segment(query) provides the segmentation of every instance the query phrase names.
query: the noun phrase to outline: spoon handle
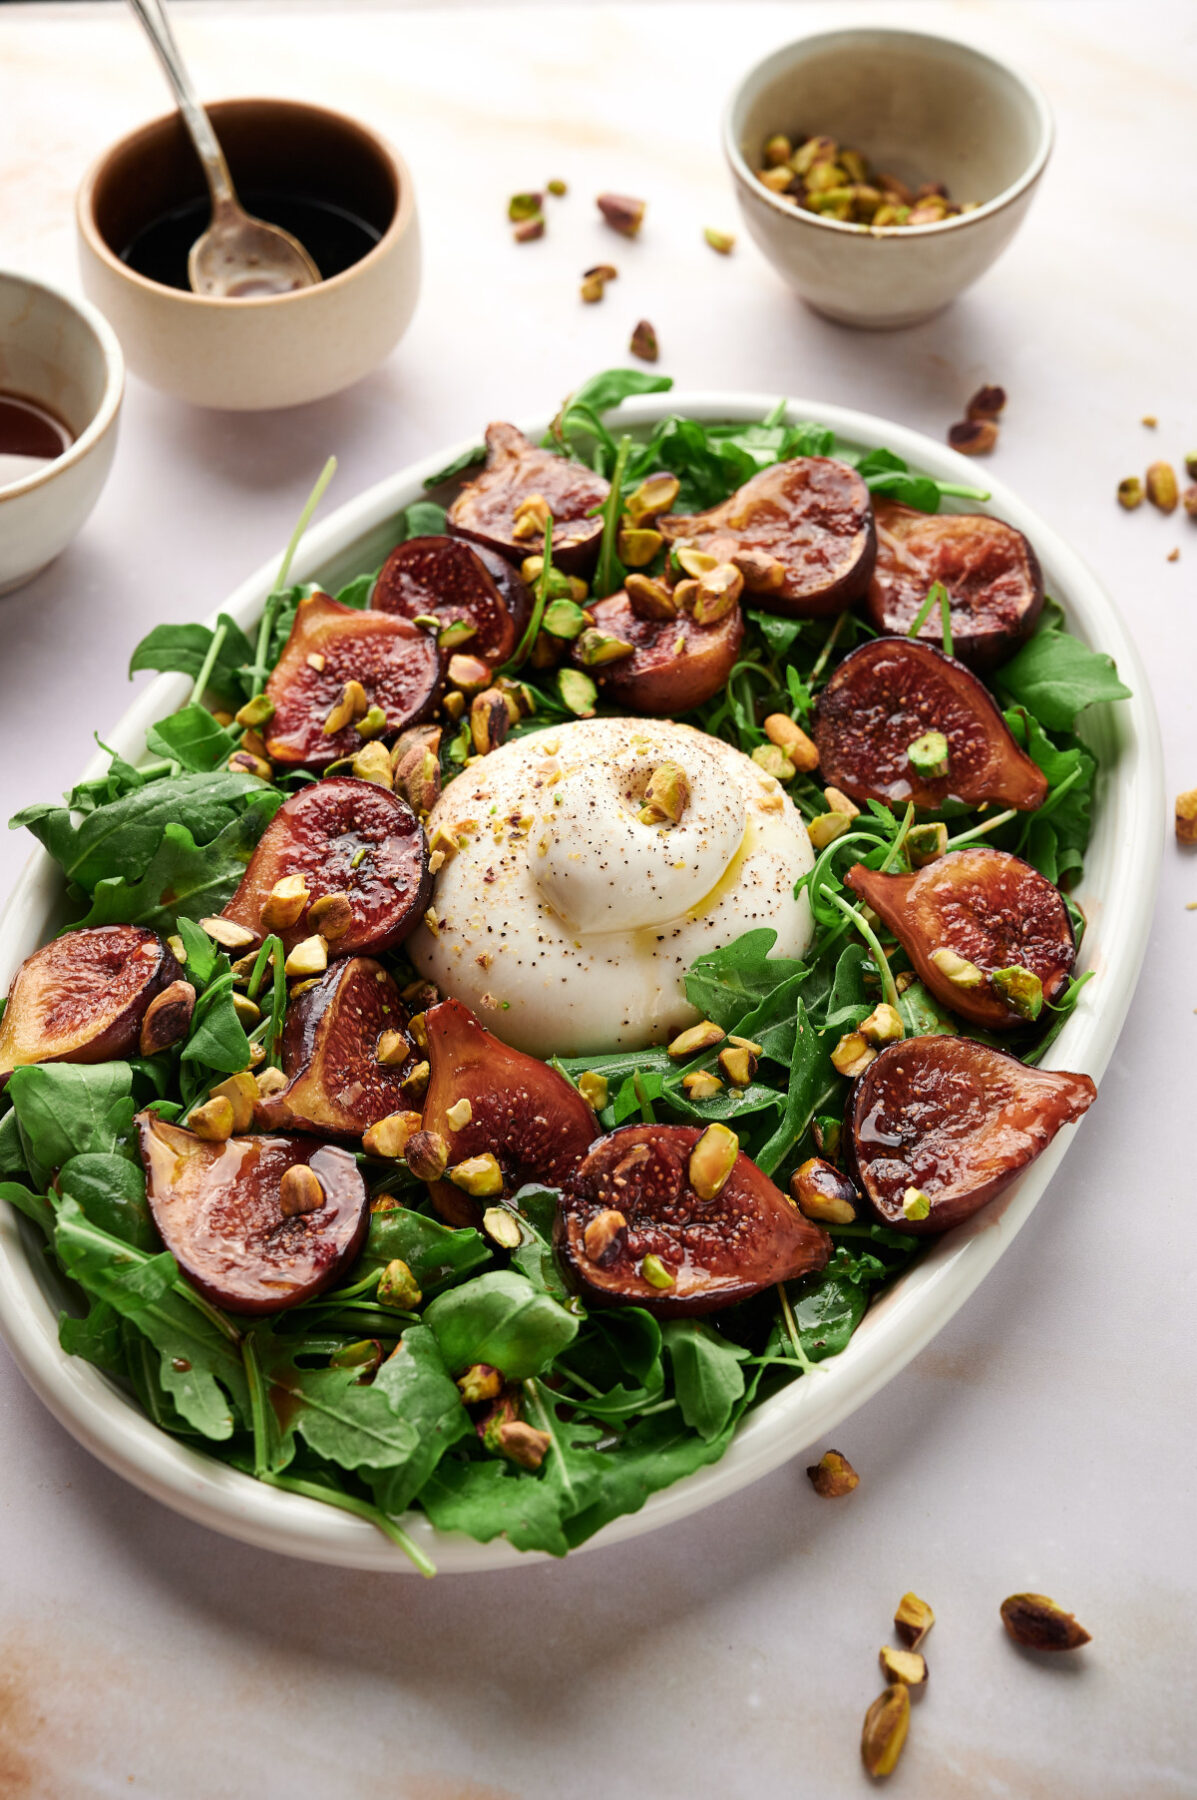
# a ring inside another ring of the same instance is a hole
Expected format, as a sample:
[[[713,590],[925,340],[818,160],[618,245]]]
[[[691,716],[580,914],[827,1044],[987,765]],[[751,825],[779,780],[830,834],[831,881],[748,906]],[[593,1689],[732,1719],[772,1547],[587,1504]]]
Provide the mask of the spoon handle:
[[[150,39],[176,96],[179,108],[202,164],[215,210],[228,202],[236,203],[236,195],[226,160],[207,114],[194,89],[179,50],[162,0],[128,0]]]

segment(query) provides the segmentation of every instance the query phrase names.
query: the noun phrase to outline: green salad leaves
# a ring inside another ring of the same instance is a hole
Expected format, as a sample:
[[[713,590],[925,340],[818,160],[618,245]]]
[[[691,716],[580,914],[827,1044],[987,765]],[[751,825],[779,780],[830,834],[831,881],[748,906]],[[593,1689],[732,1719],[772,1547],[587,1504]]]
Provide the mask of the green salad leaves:
[[[555,1192],[528,1186],[507,1200],[503,1233],[446,1226],[403,1166],[362,1162],[375,1202],[363,1255],[340,1286],[272,1319],[225,1316],[186,1282],[154,1233],[132,1121],[139,1107],[173,1120],[254,1055],[277,1062],[287,996],[279,957],[272,977],[263,951],[248,986],[262,1019],[247,1030],[229,959],[196,923],[228,902],[268,821],[303,774],[268,783],[227,769],[242,729],[226,720],[259,689],[282,650],[304,588],[287,584],[291,551],[252,637],[223,613],[214,625],[160,625],[136,647],[130,667],[186,675],[191,699],[151,729],[140,767],[112,755],[105,774],[16,816],[62,868],[71,926],[134,923],[169,935],[198,997],[187,1039],[159,1056],[97,1065],[48,1064],[17,1069],[0,1098],[0,1193],[64,1276],[61,1344],[114,1377],[159,1428],[254,1478],[367,1519],[431,1574],[401,1518],[416,1506],[438,1527],[559,1556],[723,1453],[744,1413],[846,1346],[872,1298],[918,1254],[910,1238],[865,1222],[831,1229],[835,1251],[823,1272],[705,1319],[656,1320],[640,1307],[590,1312],[568,1288],[553,1247]],[[830,1053],[882,998],[892,995],[909,1034],[958,1031],[842,882],[850,865],[904,869],[913,817],[871,803],[820,854],[799,890],[812,914],[814,941],[801,961],[774,956],[775,933],[758,928],[699,958],[685,974],[686,995],[703,1016],[761,1047],[752,1081],[694,1100],[681,1076],[716,1064],[713,1050],[680,1067],[660,1048],[557,1062],[571,1081],[592,1070],[607,1079],[604,1129],[630,1119],[732,1124],[745,1151],[780,1184],[806,1156],[835,1147],[847,1089]],[[545,442],[608,475],[624,493],[654,470],[678,476],[682,511],[712,506],[761,469],[798,454],[838,455],[852,462],[873,491],[934,512],[946,496],[985,496],[912,470],[890,449],[840,444],[825,426],[789,420],[784,403],[750,424],[669,415],[647,427],[610,420],[623,402],[669,388],[660,375],[614,369],[587,382],[562,405]],[[1048,778],[1047,801],[1033,814],[944,811],[950,846],[987,841],[1025,856],[1051,881],[1069,886],[1081,869],[1090,830],[1098,757],[1084,738],[1086,710],[1127,695],[1109,658],[1078,642],[1050,602],[1034,635],[993,679],[1010,731]],[[739,660],[724,689],[691,722],[751,754],[772,711],[808,726],[829,671],[869,630],[855,615],[807,623],[750,610]],[[527,1434],[522,1457],[500,1453],[465,1376],[499,1387]],[[585,709],[586,691],[546,677],[529,685],[537,710],[515,728],[528,732]],[[1075,981],[1064,1000],[1012,1046],[1033,1061],[1060,1028],[1084,983]],[[608,505],[595,592],[619,586],[618,499]],[[429,497],[395,521],[395,539],[444,530],[444,507]],[[421,1298],[405,1308],[390,1304],[379,1278],[396,1259],[407,1266]],[[808,822],[827,810],[813,777],[797,775],[788,792]],[[468,729],[443,741],[446,780],[469,755]],[[337,597],[366,606],[376,572],[363,569]],[[426,484],[439,489],[482,459],[473,448]],[[384,958],[403,981],[413,973],[399,952]],[[537,600],[550,598],[552,570],[546,566]]]

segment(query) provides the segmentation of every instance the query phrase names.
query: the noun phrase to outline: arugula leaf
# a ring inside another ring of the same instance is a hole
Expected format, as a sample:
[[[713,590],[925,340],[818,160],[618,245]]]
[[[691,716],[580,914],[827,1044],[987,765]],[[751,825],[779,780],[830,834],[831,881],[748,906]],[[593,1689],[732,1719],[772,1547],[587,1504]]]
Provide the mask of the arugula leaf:
[[[485,444],[479,444],[470,447],[433,475],[425,479],[424,484],[425,490],[430,490],[458,477],[469,469],[485,462],[487,457],[487,449]]]
[[[721,1336],[699,1320],[681,1319],[667,1322],[661,1331],[672,1365],[675,1391],[683,1419],[707,1443],[723,1433],[745,1388],[744,1374],[740,1365],[749,1351]]]
[[[445,534],[447,519],[446,508],[429,501],[417,501],[408,506],[404,515],[404,541],[419,536],[436,536]]]
[[[447,1291],[429,1304],[422,1317],[437,1339],[446,1366],[454,1373],[480,1361],[496,1367],[510,1380],[519,1380],[541,1372],[577,1336],[578,1321],[546,1294],[539,1292],[525,1276],[513,1270],[494,1270]]]
[[[83,1152],[72,1157],[63,1164],[56,1183],[62,1198],[74,1202],[89,1221],[111,1236],[147,1252],[159,1247],[158,1236],[147,1205],[144,1174],[140,1164],[127,1156],[111,1152]]]
[[[22,1183],[0,1180],[0,1200],[4,1200],[42,1229],[48,1239],[53,1234],[55,1219],[53,1208],[46,1197],[36,1194]]]
[[[398,1258],[407,1263],[425,1295],[430,1295],[490,1259],[491,1252],[481,1235],[471,1228],[455,1229],[404,1206],[371,1214],[367,1240],[359,1267],[363,1273],[381,1267]]]
[[[816,1030],[808,1015],[804,1002],[800,998],[796,1004],[796,1030],[785,1109],[773,1133],[754,1159],[765,1174],[771,1175],[798,1144],[813,1118],[839,1089],[840,1079],[830,1062],[830,1051],[836,1039],[825,1038]]]
[[[127,1359],[122,1317],[118,1310],[106,1301],[93,1300],[86,1315],[79,1318],[62,1312],[59,1317],[58,1334],[60,1346],[67,1354],[76,1355],[109,1373],[119,1375],[127,1373]]]
[[[1019,707],[1003,715],[1014,737],[1046,775],[1050,789],[1042,806],[1022,821],[1016,849],[1052,882],[1057,884],[1066,872],[1081,869],[1091,830],[1091,810],[1096,769],[1095,759],[1075,738],[1065,747],[1055,745],[1036,719]]]
[[[131,1068],[123,1061],[98,1064],[51,1063],[19,1067],[10,1076],[9,1088],[26,1163],[35,1186],[44,1191],[54,1174],[79,1153],[118,1153],[129,1131],[133,1110]]]
[[[485,1544],[504,1534],[514,1548],[564,1556],[570,1547],[562,1530],[559,1501],[550,1487],[536,1477],[516,1473],[509,1465],[494,1459],[466,1461],[446,1457],[420,1491],[419,1502],[437,1529],[461,1532]]]
[[[9,827],[26,826],[62,867],[67,880],[92,891],[101,880],[115,874],[134,882],[144,874],[169,823],[185,821],[194,843],[208,845],[258,797],[271,792],[254,776],[222,772],[188,774],[154,780],[91,812],[76,826],[67,807],[51,805],[32,806],[15,816]]]
[[[298,1365],[291,1348],[263,1327],[256,1327],[249,1337],[267,1387],[269,1421],[268,1465],[275,1473],[287,1467],[295,1456],[297,1435],[318,1455],[346,1469],[389,1470],[406,1464],[420,1449],[420,1436],[414,1423],[398,1415],[387,1383],[359,1384],[357,1371],[351,1368],[309,1368]]]
[[[552,1235],[559,1199],[557,1190],[528,1185],[518,1190],[511,1201],[523,1234],[520,1245],[510,1253],[512,1266],[525,1276],[533,1286],[578,1317],[582,1317],[583,1309],[564,1281],[552,1245]]]
[[[600,417],[618,406],[629,397],[668,391],[673,385],[671,377],[630,369],[611,369],[589,379],[570,395],[566,404],[566,408],[585,407]]]
[[[948,1014],[944,1012],[921,981],[913,981],[899,996],[898,1011],[908,1036],[938,1035],[936,1034],[959,1035],[957,1026]]]
[[[178,762],[185,770],[206,772],[223,767],[240,743],[240,732],[219,725],[209,710],[197,702],[193,702],[151,727],[147,733],[147,749],[154,754]]]
[[[569,1548],[575,1548],[617,1517],[639,1511],[652,1494],[669,1486],[702,1466],[716,1461],[726,1452],[734,1426],[734,1419],[716,1436],[705,1440],[689,1428],[676,1410],[645,1418],[629,1429],[610,1450],[589,1452],[590,1483],[586,1504],[565,1522],[564,1535]]]
[[[445,1453],[458,1441],[471,1435],[472,1426],[457,1387],[446,1370],[434,1334],[422,1325],[407,1328],[396,1351],[382,1363],[372,1386],[384,1394],[393,1412],[416,1430],[416,1446],[405,1460],[389,1466],[385,1474],[372,1482],[378,1504],[390,1514],[401,1514],[424,1486]]]
[[[119,923],[141,924],[163,932],[173,930],[182,917],[196,919],[219,913],[236,890],[261,835],[285,797],[278,789],[259,786],[253,802],[230,820],[210,841],[198,844],[186,824],[166,824],[156,850],[139,878],[132,880],[123,875],[107,876],[96,881],[90,909],[78,923],[79,928]]]
[[[1066,631],[1049,627],[1038,631],[996,674],[994,682],[1008,700],[1021,705],[1049,730],[1073,730],[1080,714],[1091,705],[1130,697],[1131,690],[1120,681],[1113,659],[1106,653],[1090,649]]]
[[[64,1269],[94,1298],[107,1302],[149,1339],[160,1355],[159,1379],[185,1419],[206,1437],[221,1441],[233,1435],[236,1413],[247,1417],[248,1397],[241,1360],[232,1342],[177,1284],[180,1278],[174,1260],[167,1252],[151,1257],[92,1225],[73,1200],[64,1200],[59,1209],[54,1248]]]
[[[863,1316],[868,1304],[867,1287],[829,1269],[819,1275],[806,1278],[802,1291],[793,1300],[793,1311],[804,1350],[813,1363],[839,1353],[845,1347]]]
[[[0,1177],[13,1176],[21,1177],[28,1173],[24,1150],[21,1142],[16,1112],[10,1107],[0,1118]]]
[[[683,976],[687,999],[702,1014],[728,1031],[738,1028],[738,1022],[759,1007],[782,982],[806,976],[807,966],[801,962],[769,955],[778,937],[774,929],[762,926],[743,934],[729,945],[697,958]]]
[[[203,668],[213,641],[214,629],[202,624],[164,624],[156,627],[136,645],[130,661],[129,676],[140,670],[184,673],[194,681]],[[209,680],[209,686],[223,697],[240,700],[249,697],[249,690],[241,674],[242,666],[253,662],[253,648],[242,630],[228,614],[221,613],[217,624],[225,626],[225,635]]]

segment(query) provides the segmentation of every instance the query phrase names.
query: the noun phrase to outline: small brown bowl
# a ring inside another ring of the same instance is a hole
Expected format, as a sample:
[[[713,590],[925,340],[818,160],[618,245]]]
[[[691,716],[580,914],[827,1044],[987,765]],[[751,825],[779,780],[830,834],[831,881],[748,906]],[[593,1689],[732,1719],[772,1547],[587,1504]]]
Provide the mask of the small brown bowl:
[[[303,102],[255,98],[216,102],[208,108],[239,192],[312,198],[354,214],[378,234],[378,241],[358,260],[309,289],[268,297],[229,299],[205,297],[149,278],[130,267],[123,257],[140,232],[157,219],[204,196],[206,189],[198,160],[177,111],[156,119],[118,141],[88,170],[77,196],[78,245],[84,289],[117,331],[129,368],[149,384],[185,400],[208,407],[250,411],[292,406],[339,392],[375,368],[400,340],[414,312],[420,279],[420,242],[413,186],[406,164],[383,138],[347,116]]]

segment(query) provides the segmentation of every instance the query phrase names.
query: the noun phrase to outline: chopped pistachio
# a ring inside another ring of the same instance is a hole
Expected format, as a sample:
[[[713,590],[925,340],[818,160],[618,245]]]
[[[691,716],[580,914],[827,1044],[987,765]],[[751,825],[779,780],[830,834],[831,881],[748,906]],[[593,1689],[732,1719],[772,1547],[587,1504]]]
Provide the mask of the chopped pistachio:
[[[588,1259],[593,1262],[599,1262],[626,1228],[627,1222],[626,1217],[616,1209],[606,1208],[595,1215],[589,1220],[583,1231],[583,1249]]]
[[[543,618],[543,629],[555,637],[565,640],[574,640],[586,627],[586,614],[574,600],[562,598],[552,601],[546,608]]]
[[[417,1062],[403,1078],[401,1082],[403,1097],[414,1107],[422,1102],[426,1094],[430,1078],[430,1064],[426,1059]]]
[[[511,719],[505,696],[497,688],[490,688],[474,696],[470,711],[470,734],[475,753],[481,756],[489,754],[503,743],[509,734]]]
[[[352,679],[345,683],[340,697],[328,714],[323,725],[323,734],[333,736],[367,714],[370,704],[364,688],[360,682]]]
[[[512,537],[518,541],[523,541],[538,538],[542,540],[551,521],[551,510],[546,499],[541,494],[531,494],[519,501],[513,509]]]
[[[362,1148],[366,1155],[382,1159],[396,1160],[404,1155],[410,1138],[421,1128],[421,1115],[412,1109],[387,1115],[366,1130],[362,1138]]]
[[[275,883],[260,910],[260,922],[267,933],[285,930],[296,924],[303,913],[310,897],[305,875],[299,874],[285,876]]]
[[[649,1285],[659,1290],[665,1290],[675,1285],[675,1277],[660,1258],[651,1253],[643,1257],[640,1268],[640,1274]]]
[[[384,1030],[379,1037],[376,1048],[376,1059],[383,1067],[393,1067],[402,1066],[408,1059],[411,1053],[409,1043],[403,1032],[396,1030]]]
[[[714,1200],[722,1190],[734,1167],[739,1153],[739,1140],[736,1134],[723,1124],[713,1123],[706,1128],[694,1145],[689,1157],[688,1170],[690,1184],[699,1199],[708,1202]]]
[[[570,668],[559,670],[557,681],[559,696],[567,709],[577,717],[593,717],[597,701],[597,690],[593,681],[583,671]]]
[[[769,775],[784,784],[793,780],[796,772],[794,764],[784,750],[777,744],[770,742],[757,746],[752,752],[752,761]]]
[[[376,740],[365,743],[352,759],[352,772],[354,776],[389,790],[394,786],[389,751],[381,742]]]
[[[289,978],[301,978],[321,974],[328,968],[327,941],[319,934],[315,934],[297,943],[284,962],[284,974]]]
[[[697,1101],[712,1098],[723,1091],[724,1083],[709,1070],[694,1070],[682,1077],[682,1086],[690,1100]]]
[[[750,1049],[743,1045],[730,1045],[720,1050],[717,1059],[729,1083],[734,1087],[743,1088],[749,1086],[757,1070],[757,1058]]]
[[[651,564],[663,545],[664,540],[661,534],[649,528],[628,527],[620,530],[617,537],[617,553],[621,562],[629,569],[642,569]]]
[[[447,1108],[445,1116],[448,1124],[453,1131],[459,1131],[463,1129],[471,1122],[473,1115],[472,1104],[468,1098],[463,1096]]]
[[[812,772],[818,765],[818,751],[812,739],[786,714],[776,713],[766,717],[763,728],[770,742],[783,750],[796,770],[806,773]]]
[[[1144,497],[1143,483],[1138,476],[1129,476],[1118,482],[1117,495],[1119,504],[1126,510],[1133,510],[1140,505]]]
[[[947,775],[949,766],[949,743],[943,732],[932,730],[925,733],[907,746],[907,756],[916,773],[925,780],[941,779]]]
[[[558,177],[550,180],[546,183],[547,192],[555,197],[564,197],[568,191],[566,182]]]
[[[930,960],[942,975],[955,986],[968,990],[978,988],[984,984],[986,977],[978,967],[949,948],[941,947],[932,952]]]
[[[252,1123],[256,1104],[261,1096],[257,1080],[247,1071],[241,1071],[230,1076],[215,1086],[211,1091],[210,1098],[221,1096],[228,1099],[233,1108],[233,1128],[235,1132],[246,1132]]]
[[[808,1466],[806,1472],[816,1493],[821,1497],[828,1498],[845,1497],[859,1486],[860,1477],[845,1456],[836,1450],[830,1448],[815,1465]]]
[[[351,901],[347,895],[339,892],[333,892],[321,896],[310,904],[308,911],[308,922],[319,926],[320,933],[326,940],[333,941],[344,935],[354,920]]]
[[[423,1297],[421,1288],[412,1270],[404,1260],[396,1258],[387,1263],[380,1275],[376,1293],[376,1301],[379,1306],[392,1310],[409,1311],[418,1307]]]
[[[492,1153],[487,1152],[468,1158],[448,1169],[448,1178],[457,1186],[474,1197],[486,1197],[501,1194],[503,1185],[503,1178],[500,1166]]]
[[[682,765],[667,759],[653,770],[645,791],[644,802],[637,815],[640,822],[648,824],[679,824],[689,804],[690,792],[688,779]]]
[[[807,828],[809,839],[816,852],[820,852],[839,837],[849,830],[851,821],[843,814],[838,812],[828,812],[817,817],[808,823]]]
[[[902,1040],[906,1033],[901,1017],[896,1008],[887,1003],[880,1003],[873,1011],[857,1028],[867,1042],[875,1047]]]
[[[793,146],[790,138],[782,134],[775,134],[766,141],[763,151],[764,163],[769,167],[776,167],[788,163],[793,153]]]
[[[811,1157],[801,1164],[791,1177],[790,1191],[801,1212],[808,1218],[823,1224],[844,1225],[853,1223],[856,1217],[856,1190],[850,1179],[822,1157]]]
[[[1186,845],[1197,844],[1197,788],[1177,795],[1175,803],[1175,835],[1178,842]]]
[[[905,847],[913,867],[922,867],[946,854],[948,841],[948,827],[941,821],[913,826],[907,835]]]
[[[931,1607],[911,1591],[902,1596],[894,1617],[895,1630],[907,1647],[917,1649],[933,1625],[936,1618]]]
[[[382,1345],[380,1339],[363,1339],[337,1347],[329,1356],[329,1367],[355,1369],[359,1371],[359,1383],[364,1383],[375,1373],[382,1360]]]
[[[903,1213],[906,1218],[914,1221],[923,1220],[929,1216],[931,1209],[930,1197],[922,1190],[914,1186],[907,1186],[903,1194]]]
[[[288,1085],[288,1079],[281,1069],[271,1065],[260,1070],[253,1078],[259,1097],[263,1099],[271,1098],[284,1090]]]
[[[587,668],[604,666],[624,659],[634,654],[634,646],[630,643],[591,625],[586,628],[576,640],[575,653],[579,659]]]
[[[585,1071],[577,1079],[577,1087],[580,1094],[596,1113],[608,1105],[609,1093],[607,1078],[598,1071]]]
[[[732,251],[736,242],[734,235],[708,226],[704,231],[704,239],[711,248],[722,255],[729,255]]]
[[[1044,1001],[1041,979],[1031,970],[1021,964],[993,971],[990,975],[990,983],[1000,994],[1010,1009],[1023,1019],[1032,1022],[1039,1018]]]
[[[457,1378],[457,1384],[464,1404],[468,1406],[479,1404],[496,1399],[502,1390],[503,1383],[501,1373],[489,1364],[473,1364],[463,1375]]]
[[[649,362],[656,362],[659,357],[659,344],[655,329],[648,320],[642,319],[635,326],[629,344],[629,351],[639,359]]]
[[[861,1074],[876,1057],[877,1052],[864,1038],[860,1032],[856,1031],[842,1036],[831,1053],[831,1060],[838,1073],[848,1079],[853,1079]]]
[[[239,709],[235,716],[236,722],[247,728],[256,728],[269,722],[275,712],[275,704],[264,692],[254,696]]]
[[[678,608],[675,593],[662,581],[650,578],[638,573],[629,573],[625,586],[631,610],[637,617],[650,620],[666,620],[676,617]]]
[[[904,1649],[895,1649],[887,1645],[882,1648],[879,1655],[880,1667],[888,1683],[899,1683],[908,1687],[923,1686],[927,1680],[927,1665],[923,1656],[915,1651]]]
[[[185,1121],[186,1127],[203,1140],[216,1142],[225,1141],[231,1136],[234,1128],[234,1106],[226,1096],[221,1095],[212,1098],[191,1110]]]
[[[262,1016],[260,1007],[245,994],[235,992],[232,996],[232,1003],[236,1016],[243,1027],[251,1028],[259,1022]]]
[[[834,786],[826,786],[823,791],[825,799],[829,808],[832,812],[840,813],[850,820],[860,816],[860,808],[841,790]]]

